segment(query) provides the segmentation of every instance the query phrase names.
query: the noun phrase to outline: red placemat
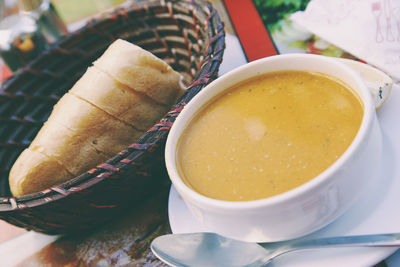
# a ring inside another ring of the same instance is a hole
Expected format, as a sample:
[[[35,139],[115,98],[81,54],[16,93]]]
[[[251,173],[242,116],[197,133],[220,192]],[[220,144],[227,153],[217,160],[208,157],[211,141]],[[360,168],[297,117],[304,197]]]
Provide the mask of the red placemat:
[[[248,61],[252,61],[258,59],[278,54],[277,50],[272,40],[270,35],[260,17],[258,12],[253,3],[252,0],[224,0],[224,3],[232,23],[246,55]]]

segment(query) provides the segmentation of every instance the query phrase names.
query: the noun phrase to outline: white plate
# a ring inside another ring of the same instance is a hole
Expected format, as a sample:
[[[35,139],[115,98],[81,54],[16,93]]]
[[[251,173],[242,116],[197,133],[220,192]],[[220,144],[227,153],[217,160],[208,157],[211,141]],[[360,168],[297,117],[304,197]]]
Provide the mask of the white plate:
[[[373,180],[364,196],[347,212],[337,220],[318,232],[311,234],[310,238],[329,236],[400,232],[400,163],[400,123],[398,122],[400,113],[400,87],[395,85],[389,98],[378,112],[378,116],[382,130],[384,156],[380,174]],[[337,249],[318,250],[295,252],[284,255],[278,258],[272,263],[275,266],[371,266],[385,259],[397,249],[395,248],[353,248]],[[206,231],[187,209],[186,205],[172,186],[169,198],[169,219],[171,227],[173,233],[179,233],[202,232]],[[228,48],[236,46],[236,41],[228,39],[226,55],[236,55]],[[236,65],[243,61],[242,55],[240,55]],[[234,41],[233,45],[228,41]]]

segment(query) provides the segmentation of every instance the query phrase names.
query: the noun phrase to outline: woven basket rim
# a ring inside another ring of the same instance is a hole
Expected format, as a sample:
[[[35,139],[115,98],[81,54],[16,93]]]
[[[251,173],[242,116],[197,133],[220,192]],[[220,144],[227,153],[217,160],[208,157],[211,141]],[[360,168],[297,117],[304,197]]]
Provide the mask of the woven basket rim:
[[[60,49],[64,44],[74,39],[78,35],[80,35],[115,16],[123,16],[122,11],[127,8],[136,9],[144,9],[168,6],[173,3],[182,9],[188,10],[192,12],[194,18],[194,10],[202,10],[204,15],[209,13],[206,26],[210,39],[205,51],[206,53],[202,61],[201,67],[193,80],[189,86],[187,86],[185,94],[173,105],[166,115],[135,142],[119,153],[105,162],[101,163],[94,168],[59,185],[19,197],[0,197],[0,212],[12,210],[22,210],[38,206],[61,199],[80,191],[87,187],[100,183],[105,179],[112,177],[123,171],[138,158],[151,149],[156,146],[159,140],[166,137],[176,117],[185,105],[190,101],[192,97],[212,80],[217,73],[222,57],[225,46],[225,37],[224,26],[217,13],[210,3],[202,0],[189,0],[193,4],[188,7],[186,1],[177,1],[154,0],[147,2],[143,2],[131,3],[130,6],[121,6],[108,13],[103,15],[88,22],[86,26],[70,34],[52,46],[41,55],[26,66],[20,69],[10,78],[5,82],[2,88],[6,88],[11,83],[26,71],[32,71],[31,67],[54,49]],[[203,69],[209,69],[212,71],[203,73]]]

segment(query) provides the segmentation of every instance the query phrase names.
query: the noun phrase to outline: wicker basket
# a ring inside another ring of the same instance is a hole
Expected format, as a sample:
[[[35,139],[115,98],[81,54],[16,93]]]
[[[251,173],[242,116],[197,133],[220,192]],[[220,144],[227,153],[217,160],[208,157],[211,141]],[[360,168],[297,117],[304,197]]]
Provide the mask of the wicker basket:
[[[3,85],[0,96],[0,218],[12,224],[32,230],[49,234],[67,233],[90,229],[108,221],[115,215],[140,204],[142,199],[152,195],[170,181],[166,176],[163,154],[165,142],[170,128],[183,106],[206,85],[216,77],[225,46],[223,25],[211,4],[198,0],[165,1],[161,0],[126,4],[102,17],[90,22],[82,29],[64,38],[31,63],[19,71]],[[23,149],[27,147],[51,112],[53,106],[60,97],[69,90],[94,60],[117,38],[124,39],[136,44],[162,58],[176,70],[183,74],[189,85],[186,92],[164,117],[143,135],[139,140],[107,161],[69,181],[37,193],[15,198],[11,196],[8,183],[8,174],[11,166]]]

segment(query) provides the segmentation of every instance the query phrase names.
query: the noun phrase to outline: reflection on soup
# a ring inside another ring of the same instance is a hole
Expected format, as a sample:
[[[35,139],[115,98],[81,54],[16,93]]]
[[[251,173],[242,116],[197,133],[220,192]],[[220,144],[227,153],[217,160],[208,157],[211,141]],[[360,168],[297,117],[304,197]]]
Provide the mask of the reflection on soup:
[[[201,194],[215,199],[239,201],[254,200],[276,195],[304,184],[327,168],[341,156],[353,140],[360,126],[363,114],[363,107],[357,95],[346,85],[330,77],[321,74],[302,71],[278,71],[244,81],[234,86],[208,105],[195,116],[184,131],[179,141],[177,152],[179,170],[186,184]]]

